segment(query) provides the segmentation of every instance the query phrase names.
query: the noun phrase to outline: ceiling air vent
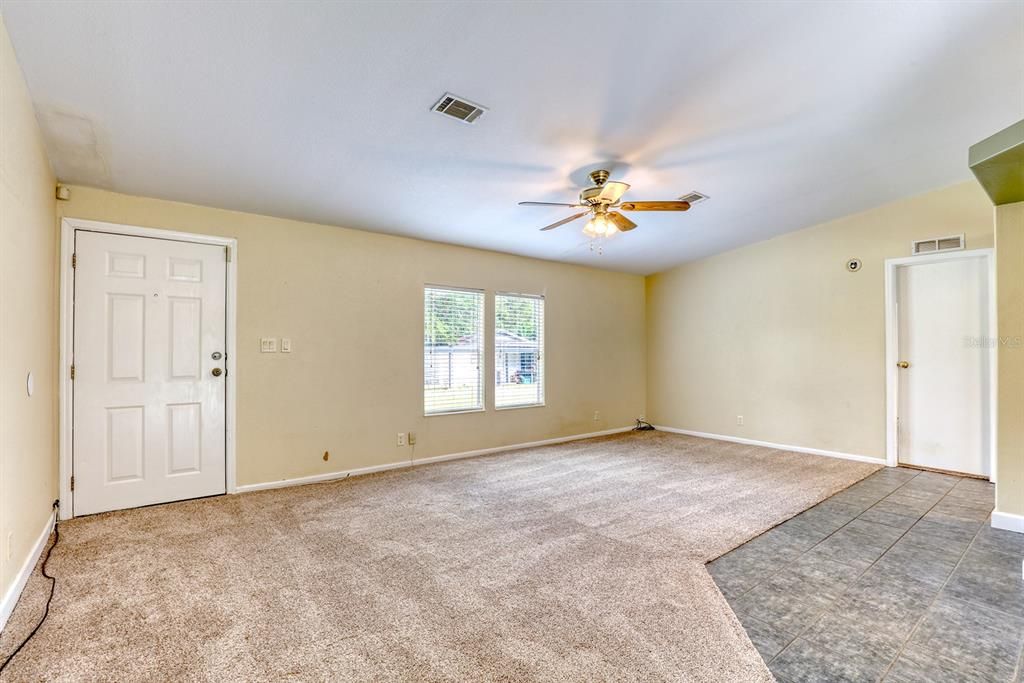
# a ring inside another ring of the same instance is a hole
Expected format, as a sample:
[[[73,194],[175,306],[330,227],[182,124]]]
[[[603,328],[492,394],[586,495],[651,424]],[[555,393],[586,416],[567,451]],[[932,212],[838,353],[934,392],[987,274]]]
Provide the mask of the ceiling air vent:
[[[957,250],[961,250],[965,248],[965,238],[964,234],[939,238],[934,238],[912,242],[912,255],[919,255],[938,252]]]
[[[488,110],[486,108],[459,97],[450,93],[446,93],[433,107],[434,112],[453,117],[465,123],[472,124]]]
[[[710,198],[706,195],[696,191],[692,191],[680,197],[678,200],[688,202],[692,206]]]

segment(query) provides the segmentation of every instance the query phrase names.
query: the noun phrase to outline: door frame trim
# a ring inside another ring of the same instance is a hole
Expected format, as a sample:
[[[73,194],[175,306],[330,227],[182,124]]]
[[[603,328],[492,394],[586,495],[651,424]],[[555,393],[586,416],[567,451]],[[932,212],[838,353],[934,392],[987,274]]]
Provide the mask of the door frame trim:
[[[910,265],[976,258],[984,258],[988,279],[988,336],[994,343],[998,342],[995,259],[993,248],[960,250],[923,255],[886,259],[884,275],[885,309],[885,365],[886,389],[886,465],[898,466],[898,438],[896,426],[898,399],[898,374],[896,366],[898,359],[898,323],[896,306],[897,282],[897,269]],[[996,482],[997,450],[995,444],[997,421],[996,401],[998,369],[996,348],[990,348],[988,387],[989,395],[988,417],[990,474],[989,481]]]
[[[70,485],[72,470],[72,438],[73,396],[70,372],[73,344],[73,292],[74,272],[72,265],[75,231],[80,230],[139,237],[144,237],[227,247],[230,251],[230,259],[226,263],[226,323],[225,332],[226,374],[225,411],[225,488],[227,494],[235,493],[237,488],[236,463],[236,446],[237,308],[237,276],[238,258],[237,239],[233,238],[65,217],[61,220],[60,251],[60,308],[59,313],[60,339],[58,376],[59,436],[58,449],[59,495],[60,501],[59,518],[63,520],[73,518],[73,495]]]

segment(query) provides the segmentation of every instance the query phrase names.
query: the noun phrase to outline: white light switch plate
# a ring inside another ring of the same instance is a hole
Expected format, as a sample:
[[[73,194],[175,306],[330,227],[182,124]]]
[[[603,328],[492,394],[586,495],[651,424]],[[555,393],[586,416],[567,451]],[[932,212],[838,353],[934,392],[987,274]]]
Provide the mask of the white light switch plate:
[[[280,349],[282,353],[291,353],[291,342],[290,338],[282,338],[281,341],[281,349]]]
[[[262,353],[277,353],[277,338],[260,338],[260,349]]]

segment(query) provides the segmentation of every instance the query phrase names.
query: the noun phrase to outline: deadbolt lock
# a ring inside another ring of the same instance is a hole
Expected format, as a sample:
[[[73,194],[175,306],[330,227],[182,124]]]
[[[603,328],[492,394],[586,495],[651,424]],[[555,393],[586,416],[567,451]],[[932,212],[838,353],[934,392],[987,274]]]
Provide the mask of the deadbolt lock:
[[[222,372],[223,372],[221,368],[213,368],[212,372],[213,376],[217,377],[221,376]]]
[[[222,353],[220,352],[213,352],[211,356],[213,360],[220,360],[222,357]]]
[[[906,361],[899,361],[897,364],[898,368],[902,369],[906,369],[910,367],[910,363]]]

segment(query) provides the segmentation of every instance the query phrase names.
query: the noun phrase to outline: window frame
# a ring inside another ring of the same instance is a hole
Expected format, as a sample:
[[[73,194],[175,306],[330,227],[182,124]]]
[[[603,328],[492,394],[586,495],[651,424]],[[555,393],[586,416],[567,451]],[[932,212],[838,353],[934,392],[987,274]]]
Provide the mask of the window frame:
[[[486,328],[487,296],[486,290],[479,288],[424,283],[422,288],[423,296],[423,327],[425,332],[427,311],[426,304],[426,294],[428,290],[441,290],[480,295],[480,319],[479,323],[480,337],[480,364],[478,368],[479,384],[479,407],[428,412],[427,408],[426,393],[427,385],[426,378],[426,362],[423,343],[420,348],[421,386],[421,403],[424,417],[480,413],[486,412],[487,401],[485,375],[487,368],[487,351]],[[425,342],[425,335],[421,341]]]
[[[546,296],[542,294],[502,291],[495,291],[493,298],[493,308],[492,317],[493,325],[491,337],[492,349],[488,355],[491,360],[492,366],[491,374],[493,378],[492,391],[494,410],[499,411],[514,410],[546,407],[547,396],[546,391]],[[498,383],[496,372],[498,346],[497,339],[498,326],[497,321],[498,312],[497,307],[497,297],[505,297],[527,299],[532,299],[540,302],[541,309],[540,314],[541,320],[537,330],[538,342],[537,364],[540,370],[540,400],[536,402],[525,403],[502,406],[498,405]]]

